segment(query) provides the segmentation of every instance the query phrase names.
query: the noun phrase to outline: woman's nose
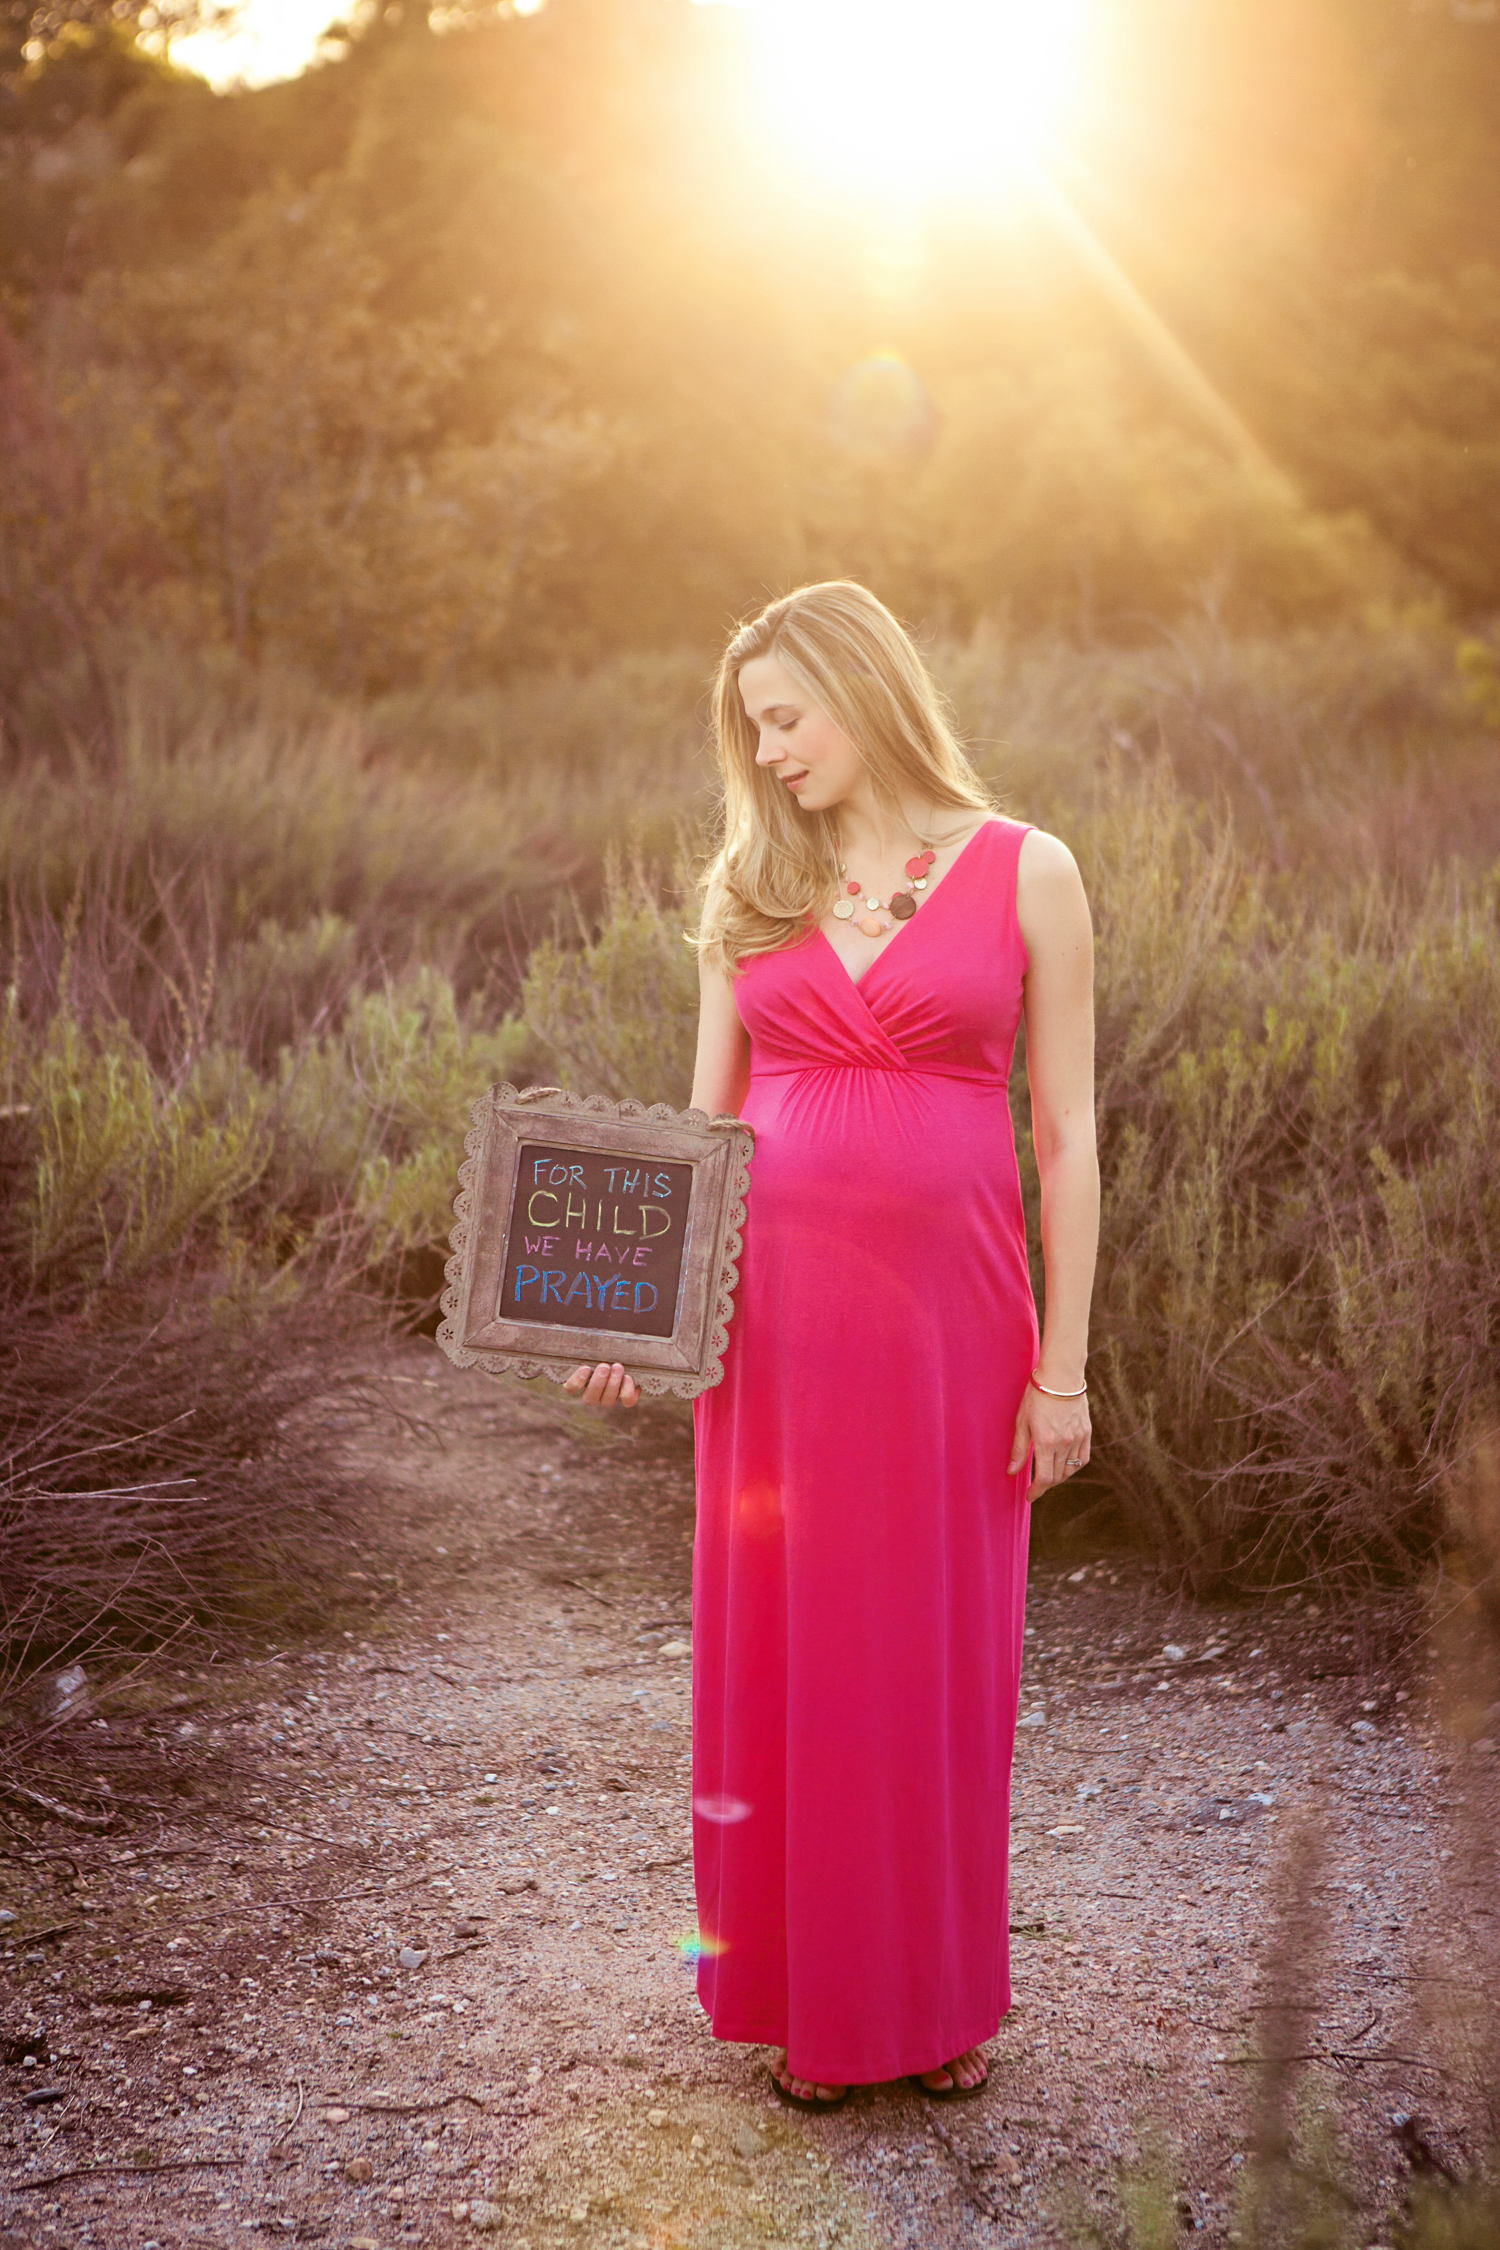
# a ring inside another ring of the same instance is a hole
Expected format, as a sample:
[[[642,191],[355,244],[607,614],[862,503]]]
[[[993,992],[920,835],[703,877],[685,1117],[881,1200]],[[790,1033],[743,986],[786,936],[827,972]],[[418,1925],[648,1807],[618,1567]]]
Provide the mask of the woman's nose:
[[[762,765],[767,765],[782,762],[786,755],[785,746],[778,742],[774,736],[768,737],[762,736],[758,746],[755,763]]]

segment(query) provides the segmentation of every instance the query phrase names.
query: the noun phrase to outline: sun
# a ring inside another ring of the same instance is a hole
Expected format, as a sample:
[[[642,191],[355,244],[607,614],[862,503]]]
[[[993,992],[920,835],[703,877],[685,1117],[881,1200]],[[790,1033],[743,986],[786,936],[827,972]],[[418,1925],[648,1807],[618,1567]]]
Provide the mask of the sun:
[[[999,185],[1042,155],[1080,94],[1087,51],[1091,0],[743,0],[757,64],[753,97],[756,124],[783,161],[847,187],[914,199]]]

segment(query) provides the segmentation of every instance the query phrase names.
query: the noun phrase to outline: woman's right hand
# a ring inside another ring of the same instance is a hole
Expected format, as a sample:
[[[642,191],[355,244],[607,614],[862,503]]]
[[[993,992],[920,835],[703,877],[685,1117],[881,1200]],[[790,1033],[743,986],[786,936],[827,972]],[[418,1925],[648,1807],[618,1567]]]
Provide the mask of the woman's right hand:
[[[590,1405],[605,1407],[621,1406],[634,1407],[640,1399],[639,1387],[620,1363],[599,1363],[592,1370],[586,1365],[579,1365],[561,1386],[564,1391]]]

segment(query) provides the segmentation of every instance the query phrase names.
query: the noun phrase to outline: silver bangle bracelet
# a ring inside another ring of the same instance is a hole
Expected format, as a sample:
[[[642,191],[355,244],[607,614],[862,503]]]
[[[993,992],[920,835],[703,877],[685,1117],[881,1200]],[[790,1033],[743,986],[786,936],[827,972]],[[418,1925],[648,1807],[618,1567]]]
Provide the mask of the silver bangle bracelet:
[[[1041,1384],[1034,1370],[1029,1379],[1031,1385],[1045,1396],[1061,1399],[1071,1399],[1086,1396],[1087,1384],[1075,1391],[1063,1391],[1055,1390]]]

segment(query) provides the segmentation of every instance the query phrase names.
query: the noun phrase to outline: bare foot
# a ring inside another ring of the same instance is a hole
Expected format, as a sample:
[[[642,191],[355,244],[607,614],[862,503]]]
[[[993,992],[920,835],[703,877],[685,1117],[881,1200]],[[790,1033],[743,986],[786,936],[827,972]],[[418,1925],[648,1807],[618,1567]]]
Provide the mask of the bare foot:
[[[946,2092],[957,2086],[965,2088],[976,2086],[985,2082],[988,2074],[986,2061],[981,2050],[976,2048],[967,2051],[934,2070],[920,2074],[920,2082],[933,2092]]]
[[[847,2086],[810,2081],[793,2076],[789,2071],[787,2054],[782,2052],[773,2068],[773,2075],[780,2086],[797,2100],[812,2108],[835,2103],[841,2100],[847,2091]]]

